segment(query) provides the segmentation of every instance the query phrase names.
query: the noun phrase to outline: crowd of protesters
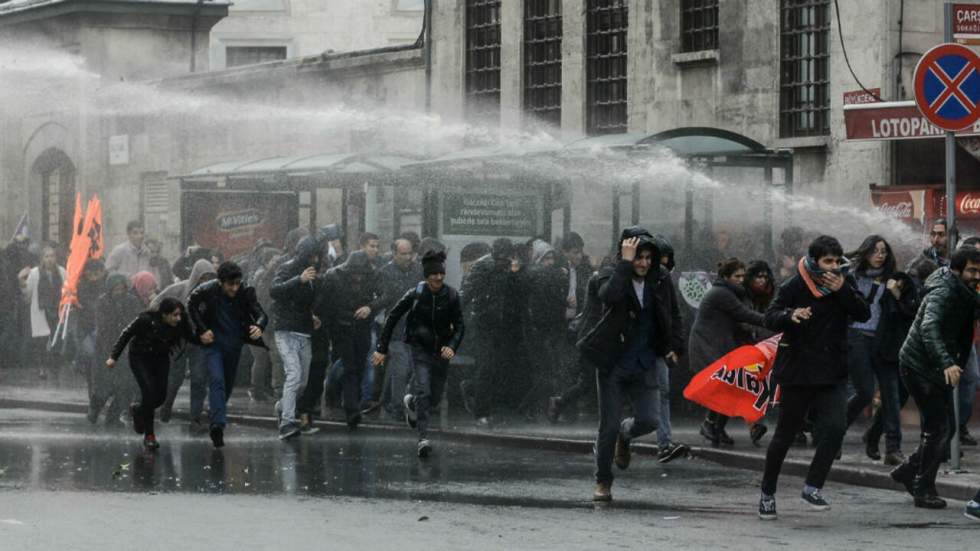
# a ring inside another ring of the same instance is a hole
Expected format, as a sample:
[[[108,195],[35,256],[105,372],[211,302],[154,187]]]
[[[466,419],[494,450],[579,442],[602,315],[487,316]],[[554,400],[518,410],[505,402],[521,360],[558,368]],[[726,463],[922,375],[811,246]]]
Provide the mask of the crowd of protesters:
[[[863,439],[867,456],[894,467],[892,478],[906,486],[917,507],[943,508],[934,483],[939,464],[949,458],[949,441],[954,431],[965,446],[977,445],[967,428],[980,375],[974,343],[980,264],[980,237],[950,247],[946,224],[941,219],[929,227],[929,246],[901,271],[898,256],[884,236],[870,235],[850,254],[830,235],[807,237],[796,227],[783,232],[773,261],[739,259],[730,234],[719,231],[688,254],[717,267],[692,319],[684,320],[683,299],[672,275],[676,265],[692,267],[692,258],[677,258],[669,239],[638,226],[626,228],[610,255],[593,264],[579,235],[571,231],[553,244],[542,238],[471,243],[457,252],[463,280],[458,290],[445,282],[448,248],[438,240],[405,232],[382,254],[379,236],[366,232],[357,237],[357,250],[347,252],[338,226],[290,231],[281,247],[263,240],[247,253],[227,262],[219,251],[192,245],[173,264],[166,259],[159,240],[148,238],[140,221],[127,224],[127,239],[101,260],[88,260],[78,284],[78,309],[59,346],[61,288],[66,276],[55,245],[34,246],[21,234],[0,253],[0,336],[5,346],[4,367],[29,364],[43,380],[70,360],[89,384],[89,422],[133,426],[149,449],[157,448],[154,419],[170,422],[181,386],[190,379],[190,427],[223,447],[228,402],[237,383],[246,381],[249,400],[267,404],[278,419],[278,436],[284,441],[317,431],[316,421],[334,410],[353,432],[368,414],[406,420],[418,432],[418,457],[433,453],[428,431],[433,413],[449,392],[479,427],[510,421],[571,421],[588,408],[599,412],[594,500],[612,500],[613,467],[629,468],[631,441],[656,430],[660,462],[672,461],[688,449],[671,435],[670,374],[682,357],[692,373],[705,369],[736,348],[781,334],[772,377],[780,389],[762,484],[759,517],[776,519],[776,483],[788,449],[812,436],[815,453],[800,497],[817,511],[831,508],[822,488],[848,429],[871,408]],[[921,436],[915,452],[903,455],[900,411],[910,396],[921,415]],[[710,446],[732,446],[726,415],[707,410],[699,432]],[[759,446],[769,427],[763,421],[749,426],[749,440]],[[954,386],[961,405],[959,418],[951,412]],[[972,501],[966,513],[980,518],[980,503]]]

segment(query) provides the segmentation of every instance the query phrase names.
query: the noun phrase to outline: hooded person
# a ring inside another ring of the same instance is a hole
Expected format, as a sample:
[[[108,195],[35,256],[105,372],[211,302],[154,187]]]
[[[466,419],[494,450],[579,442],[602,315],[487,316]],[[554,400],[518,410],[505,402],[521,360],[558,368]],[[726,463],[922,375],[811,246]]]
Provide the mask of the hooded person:
[[[596,364],[600,422],[596,445],[595,501],[611,501],[612,468],[613,462],[623,471],[630,465],[630,441],[659,428],[659,409],[658,384],[655,371],[657,360],[671,353],[672,317],[663,279],[667,269],[659,264],[660,253],[650,233],[642,227],[632,226],[623,230],[619,245],[618,260],[614,266],[605,268],[598,275],[598,296],[603,308],[602,318],[579,342],[579,349]],[[622,409],[624,397],[630,398],[633,416],[622,419]]]
[[[528,313],[527,333],[528,357],[530,361],[532,383],[519,408],[528,420],[534,420],[539,412],[545,409],[549,397],[557,391],[557,386],[562,378],[563,349],[566,333],[566,314],[569,280],[564,270],[557,266],[557,254],[550,244],[540,238],[530,242],[530,264],[526,276]]]
[[[431,452],[427,431],[430,412],[437,408],[443,394],[448,374],[449,364],[461,345],[464,333],[464,322],[458,292],[444,283],[446,252],[429,250],[422,256],[422,263],[424,280],[405,293],[389,312],[378,340],[377,349],[373,357],[373,363],[378,366],[385,362],[392,336],[402,317],[407,315],[403,340],[411,347],[412,373],[407,392],[404,396],[403,403],[407,423],[418,430],[417,454],[421,458],[427,457]]]
[[[151,272],[145,271],[141,271],[132,275],[131,280],[133,288],[137,295],[142,301],[145,309],[149,307],[157,293],[158,289],[158,283],[155,277]]]
[[[376,273],[365,251],[353,251],[344,263],[328,270],[323,277],[314,312],[327,326],[335,356],[340,358],[342,367],[335,365],[331,374],[335,377],[339,376],[346,421],[350,430],[355,430],[361,421],[362,378],[369,361],[372,319],[381,308],[381,298],[378,288]]]
[[[194,343],[189,343],[174,359],[174,367],[170,371],[166,400],[160,409],[160,420],[166,423],[171,419],[173,406],[180,388],[183,384],[187,373],[190,374],[190,405],[191,431],[197,434],[207,432],[207,424],[202,421],[203,406],[207,397],[208,373],[202,348]],[[167,298],[173,298],[186,305],[191,292],[199,285],[215,279],[217,274],[213,264],[209,260],[199,259],[194,263],[188,279],[169,285],[154,298],[150,305],[149,310],[153,311],[158,309],[161,302]]]
[[[120,273],[108,275],[104,284],[104,291],[98,301],[97,316],[96,358],[100,358],[99,369],[92,369],[91,376],[89,402],[89,419],[93,422],[97,421],[98,416],[108,403],[108,408],[105,413],[105,426],[121,426],[120,415],[129,404],[135,392],[136,381],[128,369],[107,370],[101,365],[102,361],[110,356],[116,338],[131,320],[144,309],[140,299],[132,290],[128,278]],[[119,362],[128,361],[124,356]]]
[[[275,338],[283,363],[285,380],[281,400],[275,404],[280,440],[300,435],[300,426],[296,418],[296,406],[298,397],[304,392],[309,375],[312,356],[311,339],[314,330],[319,328],[320,320],[313,313],[317,290],[316,282],[320,266],[320,246],[316,239],[308,236],[301,239],[297,245],[294,257],[278,268],[270,289],[270,294],[273,300],[272,311],[276,326]],[[312,422],[308,421],[304,428],[312,431]]]
[[[490,254],[475,262],[470,272],[463,281],[461,293],[464,311],[469,311],[474,329],[474,355],[476,359],[476,375],[463,383],[464,395],[479,425],[488,425],[494,405],[501,404],[518,409],[529,385],[526,370],[525,327],[527,323],[527,286],[517,260],[519,250],[508,238],[499,238],[492,243]]]

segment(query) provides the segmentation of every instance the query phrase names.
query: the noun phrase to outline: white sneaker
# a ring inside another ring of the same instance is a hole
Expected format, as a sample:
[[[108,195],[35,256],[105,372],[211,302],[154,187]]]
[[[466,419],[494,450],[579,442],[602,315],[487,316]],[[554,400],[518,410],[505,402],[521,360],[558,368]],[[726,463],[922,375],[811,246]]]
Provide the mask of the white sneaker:
[[[406,422],[410,428],[416,428],[417,424],[417,413],[415,409],[415,403],[413,395],[409,394],[406,394],[403,399],[404,410]]]

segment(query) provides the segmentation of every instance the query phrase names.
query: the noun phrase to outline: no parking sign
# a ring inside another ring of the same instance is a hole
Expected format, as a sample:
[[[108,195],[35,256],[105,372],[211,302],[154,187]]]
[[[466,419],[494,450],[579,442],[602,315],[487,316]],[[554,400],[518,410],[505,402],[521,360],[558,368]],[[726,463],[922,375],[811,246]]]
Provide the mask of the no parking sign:
[[[914,73],[915,101],[921,113],[938,127],[950,131],[960,130],[971,125],[980,118],[980,58],[971,49],[958,44],[949,43],[936,46],[924,54],[917,65]]]

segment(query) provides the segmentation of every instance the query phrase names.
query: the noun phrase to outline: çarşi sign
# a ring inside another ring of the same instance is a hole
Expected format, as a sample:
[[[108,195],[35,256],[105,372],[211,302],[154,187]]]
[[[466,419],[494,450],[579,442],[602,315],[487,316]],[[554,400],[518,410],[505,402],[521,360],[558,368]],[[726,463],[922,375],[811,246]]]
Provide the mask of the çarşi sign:
[[[538,221],[540,217],[538,203],[533,196],[521,196],[447,192],[443,195],[442,212],[442,235],[456,235],[530,237],[539,232]]]
[[[980,44],[980,4],[953,4],[953,16],[952,20],[954,40],[961,44],[975,45]]]
[[[891,140],[941,138],[945,131],[937,127],[921,114],[914,101],[899,101],[844,106],[846,140]],[[980,135],[980,122],[956,132],[956,136],[969,136]]]

